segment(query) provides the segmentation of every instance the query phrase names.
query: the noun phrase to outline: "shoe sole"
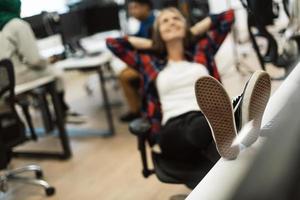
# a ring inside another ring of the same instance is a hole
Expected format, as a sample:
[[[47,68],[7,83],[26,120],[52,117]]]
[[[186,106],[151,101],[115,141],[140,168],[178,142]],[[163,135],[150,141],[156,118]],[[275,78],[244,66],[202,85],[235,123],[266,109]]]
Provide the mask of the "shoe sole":
[[[234,140],[237,136],[236,132],[236,128],[234,120],[234,116],[231,101],[227,93],[223,87],[218,81],[211,77],[202,77],[196,81],[195,88],[195,92],[197,101],[200,108],[210,125],[212,132],[213,137],[216,144],[216,147],[220,155],[224,158],[231,160],[236,158],[239,153],[239,145],[232,145]]]
[[[253,119],[253,128],[242,141],[241,143],[246,146],[252,145],[257,139],[259,135],[259,132],[264,111],[270,96],[271,87],[271,83],[270,76],[266,72],[260,71],[256,71],[251,77],[245,89],[242,104],[242,125],[246,125],[245,124]]]

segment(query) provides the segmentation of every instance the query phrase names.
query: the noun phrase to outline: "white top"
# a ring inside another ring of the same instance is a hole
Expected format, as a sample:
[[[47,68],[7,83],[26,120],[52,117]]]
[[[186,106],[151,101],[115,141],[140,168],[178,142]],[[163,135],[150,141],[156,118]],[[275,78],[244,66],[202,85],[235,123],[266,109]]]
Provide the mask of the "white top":
[[[12,61],[15,67],[15,73],[20,75],[26,71],[30,68],[38,69],[41,68],[45,68],[47,63],[42,58],[39,53],[37,45],[34,34],[29,24],[23,20],[16,18],[8,22],[0,32],[0,59],[8,58]]]
[[[162,122],[163,126],[170,118],[175,117],[190,111],[199,111],[200,109],[197,103],[195,96],[195,91],[194,87],[195,83],[200,77],[209,75],[208,71],[205,66],[198,63],[193,63],[186,61],[181,61],[175,62],[170,60],[167,65],[158,75],[156,81],[156,85],[160,99],[161,104],[162,108],[162,112],[163,116]]]

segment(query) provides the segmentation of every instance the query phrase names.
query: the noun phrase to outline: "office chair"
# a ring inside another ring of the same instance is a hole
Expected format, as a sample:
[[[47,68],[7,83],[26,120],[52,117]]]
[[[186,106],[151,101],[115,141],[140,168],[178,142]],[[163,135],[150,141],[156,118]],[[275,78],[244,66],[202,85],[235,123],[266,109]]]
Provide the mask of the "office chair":
[[[147,150],[147,142],[149,145],[149,140],[148,136],[151,127],[149,121],[145,119],[141,118],[133,121],[129,124],[129,129],[131,133],[137,136],[138,144],[138,149],[140,152],[142,163],[143,168],[142,173],[145,178],[147,178],[154,173],[160,181],[165,183],[178,184],[185,184],[188,188],[193,189],[208,172],[212,168],[219,158],[215,149],[216,155],[212,152],[212,156],[210,156],[210,159],[201,159],[201,155],[197,161],[188,163],[186,162],[181,162],[167,159],[163,157],[161,153],[156,153],[155,148],[151,148],[151,156],[153,165],[153,169],[150,169],[148,165]],[[215,150],[214,144],[213,142],[210,147],[206,151],[213,152],[213,147]]]
[[[17,112],[15,108],[15,97],[14,93],[15,81],[13,66],[10,60],[5,59],[0,61],[0,169],[5,169],[7,166],[12,156],[12,152],[13,148],[27,141],[28,139],[25,133],[25,127],[23,123],[19,117]],[[35,185],[42,186],[45,190],[47,196],[51,196],[55,193],[55,189],[49,185],[46,181],[42,180],[43,174],[41,167],[34,165],[29,165],[24,167],[12,170],[8,170],[0,175],[0,192],[5,192],[8,188],[8,182],[12,181],[16,181]],[[32,178],[21,176],[22,172],[34,172],[36,177],[37,178]]]

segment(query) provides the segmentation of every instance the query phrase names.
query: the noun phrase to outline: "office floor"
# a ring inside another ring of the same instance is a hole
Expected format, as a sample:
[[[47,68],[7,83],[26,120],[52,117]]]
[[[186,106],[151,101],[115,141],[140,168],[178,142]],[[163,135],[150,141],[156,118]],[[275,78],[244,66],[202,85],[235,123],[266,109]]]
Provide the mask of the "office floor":
[[[11,164],[12,168],[34,163],[42,166],[44,171],[46,180],[56,188],[56,193],[53,197],[47,198],[44,194],[43,190],[34,186],[12,183],[9,192],[4,195],[0,196],[0,200],[40,200],[44,199],[55,200],[120,200],[166,200],[172,195],[176,194],[189,193],[190,190],[181,185],[173,185],[161,183],[155,176],[146,179],[141,176],[141,164],[139,155],[137,149],[136,138],[128,132],[127,125],[119,122],[117,118],[122,112],[126,111],[126,107],[115,105],[113,109],[114,120],[116,128],[116,136],[109,138],[103,138],[96,136],[88,136],[84,137],[74,136],[70,136],[73,153],[73,157],[67,161],[48,160],[14,159]],[[66,74],[67,97],[68,101],[73,109],[82,113],[88,116],[88,123],[81,125],[77,125],[67,126],[71,129],[87,129],[98,130],[106,127],[103,109],[100,108],[101,100],[97,84],[91,87],[94,92],[92,96],[88,96],[84,88],[87,79],[92,73],[68,72]],[[244,75],[237,72],[232,60],[227,66],[223,66],[221,72],[225,86],[232,97],[240,93],[244,84],[250,76],[249,72]],[[37,143],[30,143],[21,148],[36,149],[57,149],[56,139],[50,136],[43,138]],[[258,64],[252,52],[247,59],[243,59],[241,66],[242,71],[259,69]],[[110,85],[110,96],[113,102],[121,101],[123,96]],[[283,71],[268,65],[267,69],[273,77],[280,76]],[[273,81],[272,85],[273,91],[280,85],[281,81]],[[224,64],[223,57],[219,55],[218,63]],[[252,67],[246,68],[246,62]]]

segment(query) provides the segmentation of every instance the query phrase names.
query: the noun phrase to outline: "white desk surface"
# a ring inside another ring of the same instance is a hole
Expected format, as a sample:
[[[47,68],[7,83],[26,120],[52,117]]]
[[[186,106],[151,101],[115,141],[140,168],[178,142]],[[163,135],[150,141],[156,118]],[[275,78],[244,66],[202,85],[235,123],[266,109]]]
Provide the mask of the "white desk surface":
[[[65,70],[70,69],[85,69],[97,67],[106,63],[110,61],[112,57],[112,55],[109,51],[101,53],[99,56],[88,57],[78,58],[68,58],[64,60],[60,61],[57,62],[53,64],[54,67]]]
[[[45,76],[47,77],[42,77],[38,79],[36,79],[32,81],[21,84],[15,86],[15,94],[17,95],[31,90],[46,84],[51,82],[55,80],[55,76]]]
[[[228,199],[235,190],[246,173],[250,165],[259,149],[263,144],[264,138],[259,138],[252,146],[241,151],[239,155],[236,160],[230,161],[221,158],[210,171],[202,180],[190,194],[185,200],[224,200]],[[300,84],[300,62],[291,73],[276,91],[272,96],[269,101],[262,121],[262,127],[268,122],[273,119],[283,106],[288,103],[288,100],[291,95],[295,95],[295,90]]]
[[[98,33],[88,37],[84,38],[83,37],[80,41],[80,44],[89,52],[91,53],[97,51],[107,51],[108,49],[107,50],[105,39],[108,37],[119,37],[121,36],[121,32],[117,30],[112,30],[114,31],[109,31]]]
[[[37,43],[39,51],[42,57],[47,58],[53,55],[60,54],[64,52],[64,47],[63,45],[61,36],[58,34],[51,36],[41,39],[37,40]]]
[[[105,39],[108,37],[117,37],[121,36],[121,32],[118,30],[113,30],[111,31],[107,31],[98,33],[81,39],[80,43],[85,49],[88,53],[101,52],[106,51],[108,50],[106,46]],[[59,34],[55,34],[57,35],[50,36],[46,38],[40,39],[37,42],[40,53],[42,57],[47,58],[51,56],[56,54],[60,54],[64,52],[64,47],[61,36]]]

